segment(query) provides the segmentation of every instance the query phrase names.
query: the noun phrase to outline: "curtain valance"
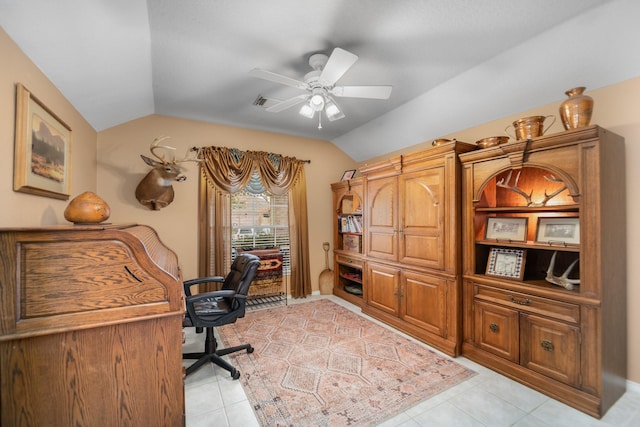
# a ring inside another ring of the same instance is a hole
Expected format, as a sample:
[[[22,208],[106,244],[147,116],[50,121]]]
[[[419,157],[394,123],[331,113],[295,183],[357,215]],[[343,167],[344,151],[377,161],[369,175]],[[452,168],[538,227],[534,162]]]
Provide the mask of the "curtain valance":
[[[260,151],[243,151],[221,147],[215,147],[211,146],[202,148],[200,155],[203,160],[202,165],[202,172],[208,183],[223,192],[234,193],[248,187],[255,172],[267,192],[276,195],[286,194],[293,186],[300,177],[304,165],[307,161]]]

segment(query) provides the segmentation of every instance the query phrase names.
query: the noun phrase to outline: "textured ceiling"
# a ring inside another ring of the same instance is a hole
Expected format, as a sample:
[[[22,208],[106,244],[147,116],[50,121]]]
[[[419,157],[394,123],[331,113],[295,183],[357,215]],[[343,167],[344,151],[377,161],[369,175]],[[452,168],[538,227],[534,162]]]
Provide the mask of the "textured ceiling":
[[[9,35],[98,131],[153,113],[322,139],[333,140],[433,89],[460,74],[608,0],[394,0],[271,0],[147,0],[0,0],[0,24]],[[248,71],[257,67],[300,79],[309,71],[308,56],[317,52],[330,53],[335,46],[359,55],[359,61],[337,82],[342,85],[393,85],[393,91],[389,100],[338,98],[346,118],[333,122],[324,122],[320,131],[316,121],[299,116],[295,107],[279,113],[272,113],[252,104],[257,97],[284,99],[300,94],[301,90],[250,77]]]

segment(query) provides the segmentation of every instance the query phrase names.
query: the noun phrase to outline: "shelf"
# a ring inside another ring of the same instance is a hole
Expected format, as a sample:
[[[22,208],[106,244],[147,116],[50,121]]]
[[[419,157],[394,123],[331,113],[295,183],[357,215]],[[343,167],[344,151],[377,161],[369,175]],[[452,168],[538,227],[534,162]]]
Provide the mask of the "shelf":
[[[475,212],[496,213],[529,213],[552,212],[579,212],[579,204],[572,204],[570,205],[548,206],[535,207],[521,206],[511,206],[489,207],[476,207]]]
[[[580,286],[576,285],[571,291],[560,286],[555,285],[541,279],[519,281],[506,278],[499,278],[482,274],[474,274],[465,276],[465,277],[482,284],[487,284],[493,286],[504,284],[508,285],[508,287],[520,292],[531,292],[538,293],[542,292],[548,295],[543,295],[549,297],[548,292],[559,293],[575,296],[580,296]]]
[[[355,283],[362,284],[362,278],[361,274],[349,273],[340,273],[339,276],[345,279]]]
[[[580,249],[579,245],[572,245],[560,243],[551,243],[547,244],[537,243],[529,241],[525,242],[519,241],[497,240],[476,240],[476,244],[488,246],[515,247],[525,249],[533,249],[555,251],[560,250],[568,252],[579,252]]]

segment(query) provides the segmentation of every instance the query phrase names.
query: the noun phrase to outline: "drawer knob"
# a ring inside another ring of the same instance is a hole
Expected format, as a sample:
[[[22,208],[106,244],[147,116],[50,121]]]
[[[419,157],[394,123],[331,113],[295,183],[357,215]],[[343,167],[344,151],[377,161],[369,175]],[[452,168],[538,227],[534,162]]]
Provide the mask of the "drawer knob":
[[[499,326],[497,324],[493,323],[492,322],[489,326],[490,331],[494,333],[497,333],[499,330]]]
[[[541,347],[546,351],[550,352],[554,351],[554,346],[552,342],[547,340],[543,340],[542,342],[541,340]]]
[[[516,304],[521,305],[529,305],[531,302],[531,300],[527,298],[523,299],[525,300],[520,300],[516,298],[512,295],[509,295],[508,297],[510,301]]]

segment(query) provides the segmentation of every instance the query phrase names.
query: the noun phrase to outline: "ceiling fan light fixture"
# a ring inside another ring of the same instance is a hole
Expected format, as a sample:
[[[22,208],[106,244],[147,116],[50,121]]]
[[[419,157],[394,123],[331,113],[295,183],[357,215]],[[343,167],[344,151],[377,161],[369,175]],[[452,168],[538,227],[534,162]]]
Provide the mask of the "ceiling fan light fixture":
[[[319,93],[315,93],[311,98],[309,103],[310,107],[314,109],[314,111],[320,111],[324,108],[325,104],[325,100],[323,95]]]
[[[333,101],[329,100],[326,104],[325,108],[325,112],[327,116],[327,117],[330,121],[334,121],[345,117],[344,113],[340,110],[338,106]]]
[[[311,107],[309,103],[304,103],[299,112],[299,114],[307,118],[313,118],[315,114],[315,110]]]
[[[336,86],[337,82],[354,64],[358,60],[358,56],[343,49],[336,47],[329,56],[319,53],[311,55],[309,59],[309,64],[312,69],[301,80],[258,68],[251,70],[249,74],[254,77],[306,91],[306,93],[278,102],[274,105],[270,106],[265,110],[272,112],[279,112],[302,103],[299,114],[308,118],[314,118],[318,111],[318,129],[322,128],[322,112],[326,113],[326,118],[330,121],[342,119],[345,115],[338,106],[332,96],[339,97],[375,99],[389,99],[392,90],[392,86]],[[256,100],[262,105],[262,100]]]

